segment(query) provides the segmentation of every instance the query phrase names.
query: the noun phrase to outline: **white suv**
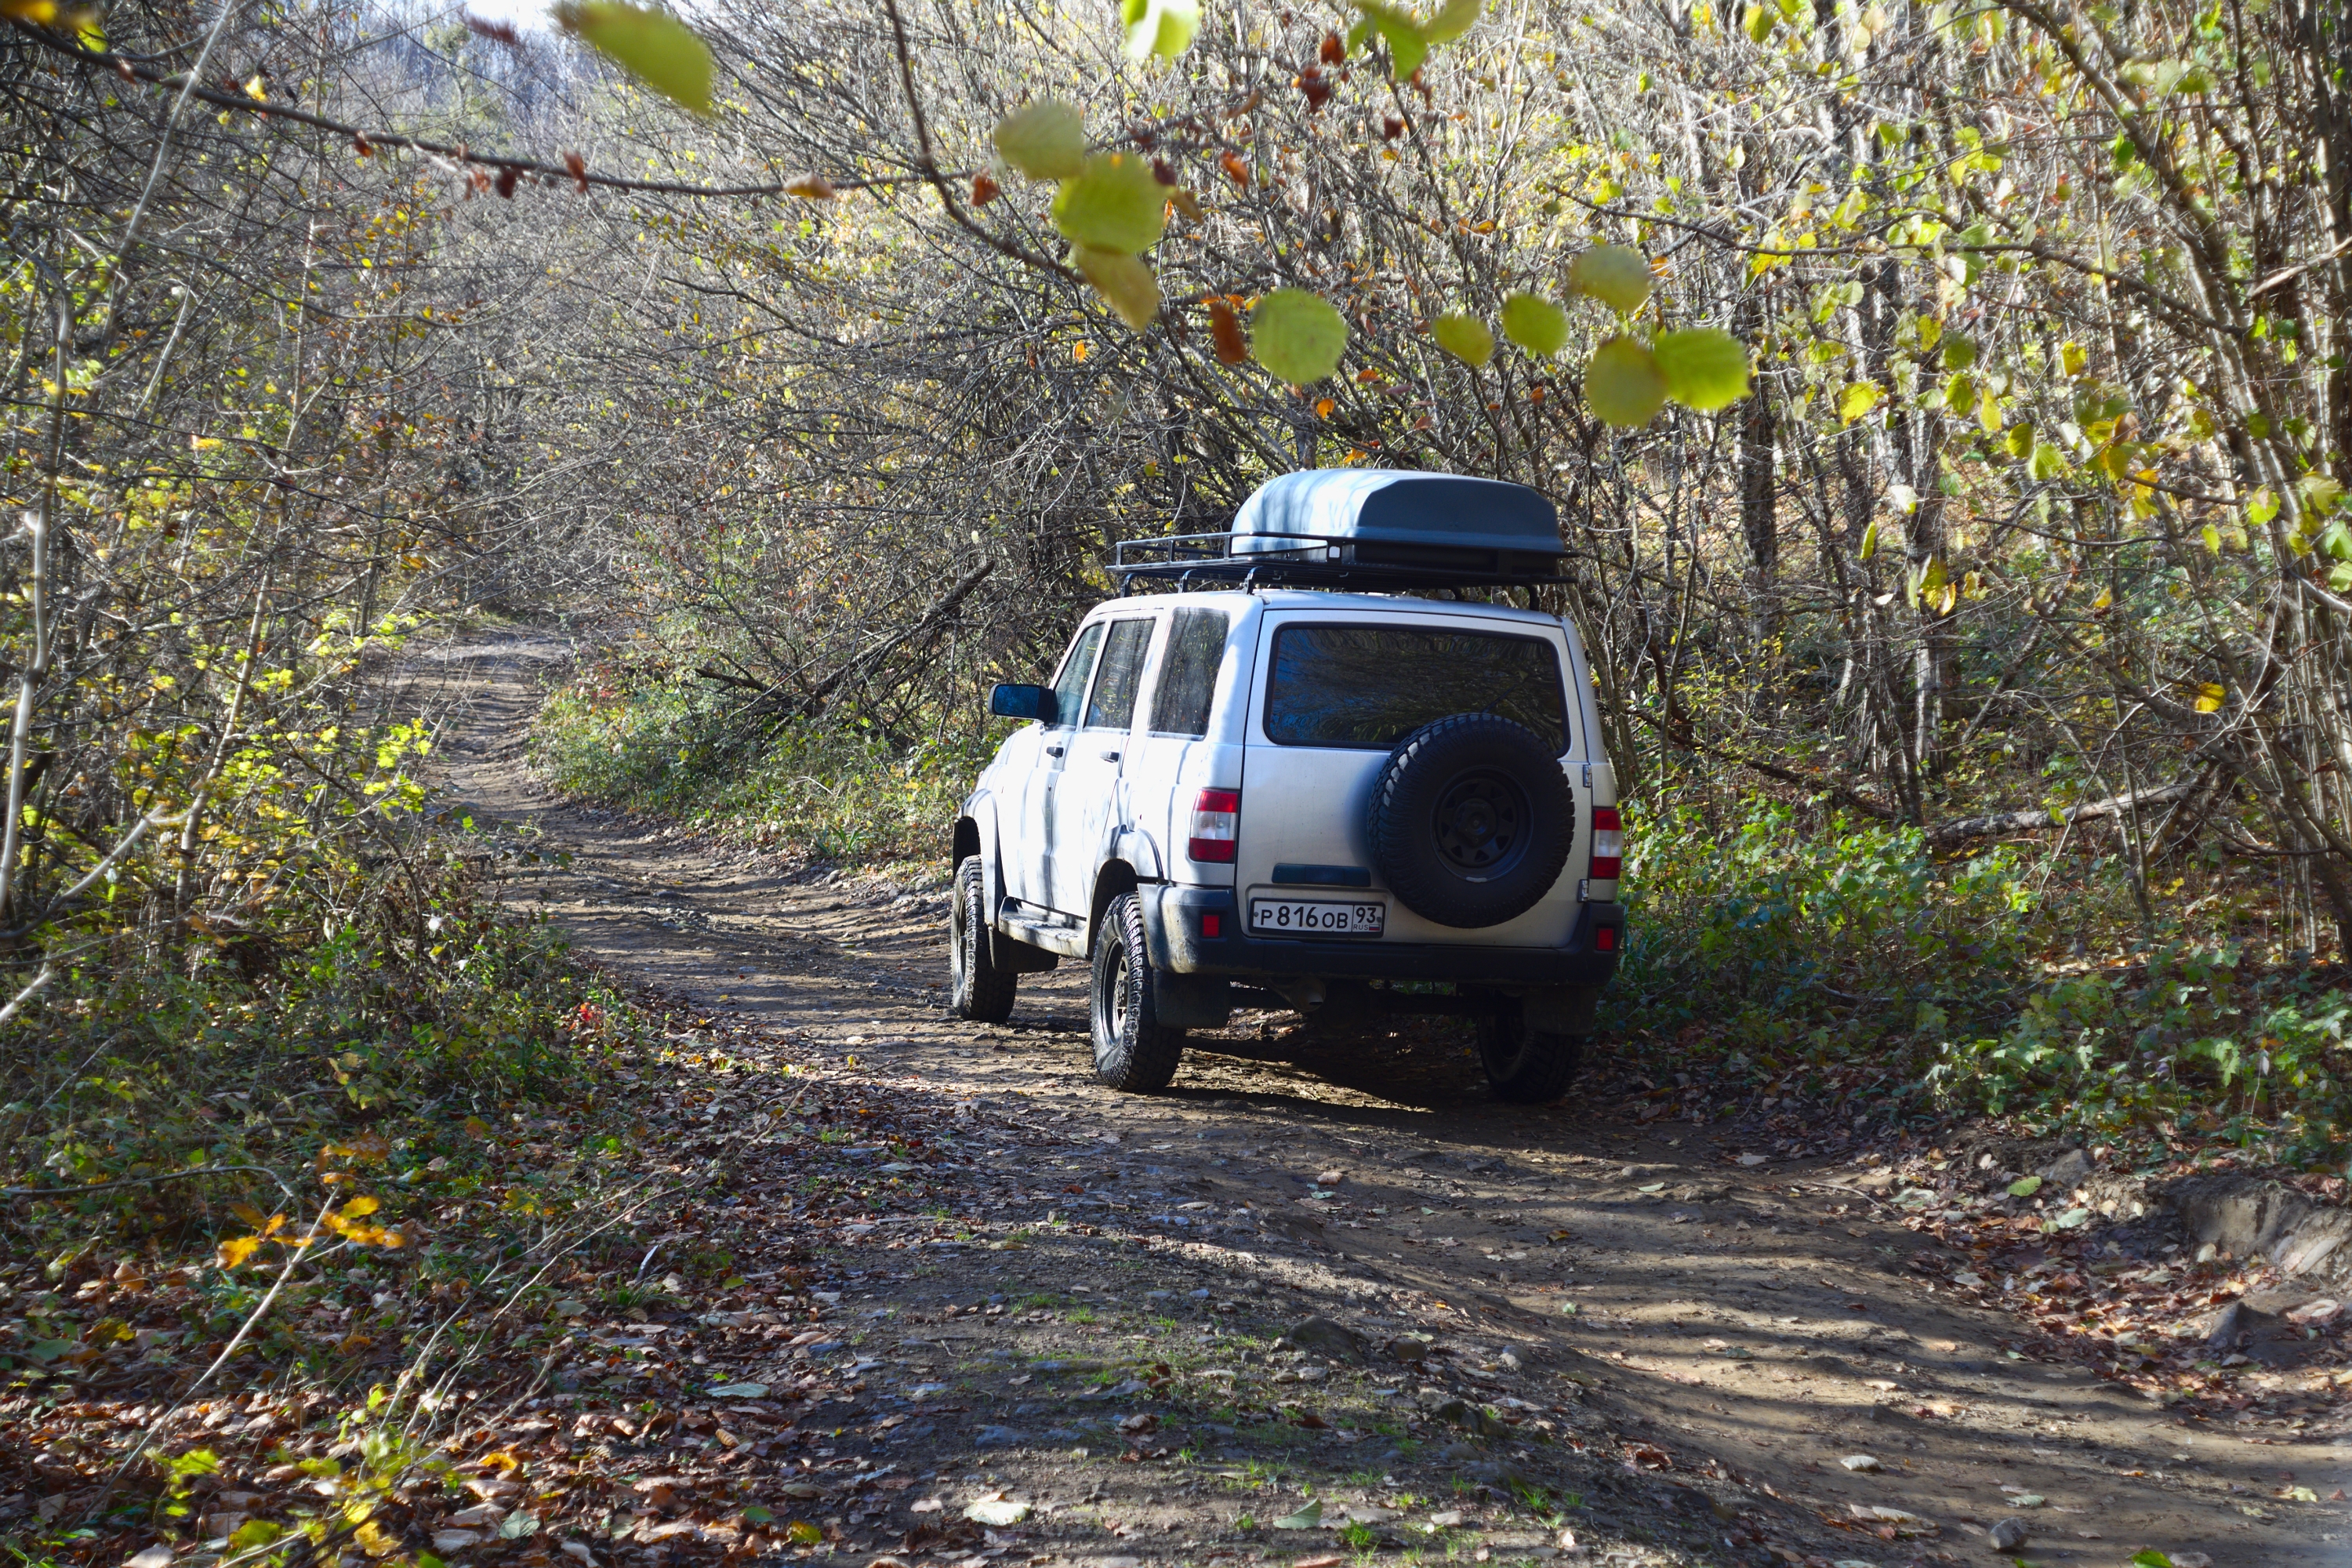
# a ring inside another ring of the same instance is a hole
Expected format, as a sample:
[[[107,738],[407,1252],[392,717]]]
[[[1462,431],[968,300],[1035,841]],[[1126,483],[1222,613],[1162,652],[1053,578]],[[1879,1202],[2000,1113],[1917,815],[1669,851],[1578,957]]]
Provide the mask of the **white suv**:
[[[1489,1082],[1506,1101],[1546,1103],[1563,1092],[1624,942],[1615,776],[1602,752],[1585,657],[1574,629],[1549,614],[1462,597],[1465,589],[1553,581],[1562,553],[1554,508],[1538,491],[1497,481],[1401,471],[1340,469],[1285,474],[1255,492],[1226,532],[1123,544],[1113,567],[1128,584],[1178,591],[1108,601],[1084,618],[1050,686],[998,686],[991,710],[1026,720],[985,769],[953,826],[952,1007],[961,1016],[999,1022],[1011,1014],[1018,975],[1090,959],[1095,1068],[1116,1089],[1156,1092],[1174,1077],[1186,1030],[1221,1027],[1237,1005],[1285,1005],[1326,1017],[1424,1011],[1474,1015]]]

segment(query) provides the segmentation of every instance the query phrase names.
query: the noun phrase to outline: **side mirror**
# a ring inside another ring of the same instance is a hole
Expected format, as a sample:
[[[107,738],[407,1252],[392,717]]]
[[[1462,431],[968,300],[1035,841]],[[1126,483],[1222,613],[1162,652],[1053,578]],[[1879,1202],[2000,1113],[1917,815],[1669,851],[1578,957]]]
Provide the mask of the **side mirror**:
[[[1056,717],[1055,694],[1048,688],[1034,685],[999,683],[992,689],[989,710],[993,716],[1053,723]]]

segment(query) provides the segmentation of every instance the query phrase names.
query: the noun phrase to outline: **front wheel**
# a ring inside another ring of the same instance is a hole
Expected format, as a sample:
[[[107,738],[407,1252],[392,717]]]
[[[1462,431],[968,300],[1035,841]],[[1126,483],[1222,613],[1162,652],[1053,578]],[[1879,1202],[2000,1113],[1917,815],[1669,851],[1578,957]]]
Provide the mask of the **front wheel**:
[[[957,866],[950,899],[950,1012],[957,1017],[982,1023],[1001,1023],[1009,1018],[1014,1003],[1018,976],[999,969],[992,961],[992,930],[986,917],[984,889],[980,858],[968,856]]]
[[[1157,1019],[1157,974],[1150,965],[1139,899],[1130,893],[1115,899],[1105,912],[1096,942],[1091,994],[1091,1032],[1097,1077],[1106,1085],[1126,1092],[1150,1093],[1164,1089],[1176,1073],[1182,1049],[1182,1030],[1161,1026]]]
[[[1580,1065],[1584,1041],[1579,1037],[1529,1030],[1516,1008],[1507,1013],[1481,1019],[1478,1027],[1479,1056],[1487,1079],[1497,1098],[1507,1103],[1528,1105],[1548,1104],[1559,1099]]]

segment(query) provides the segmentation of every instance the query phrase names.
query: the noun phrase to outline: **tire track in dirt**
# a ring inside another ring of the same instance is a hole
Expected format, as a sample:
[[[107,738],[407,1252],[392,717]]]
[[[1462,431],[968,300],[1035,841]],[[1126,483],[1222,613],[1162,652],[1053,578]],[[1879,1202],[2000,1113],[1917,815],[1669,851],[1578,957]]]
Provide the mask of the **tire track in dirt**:
[[[568,656],[560,641],[520,633],[479,636],[417,655],[416,681],[458,701],[438,752],[448,788],[516,875],[510,895],[613,969],[753,1030],[801,1076],[974,1114],[954,1156],[986,1201],[956,1211],[973,1245],[889,1240],[901,1212],[830,1227],[778,1217],[776,1245],[800,1247],[865,1355],[891,1369],[961,1365],[958,1418],[929,1413],[871,1436],[872,1451],[918,1480],[816,1552],[884,1546],[988,1490],[1037,1504],[1021,1527],[990,1531],[998,1557],[1102,1563],[1461,1550],[1507,1562],[1556,1556],[1563,1521],[1583,1556],[1623,1562],[1896,1563],[1997,1560],[1986,1530],[2012,1516],[2029,1529],[2028,1561],[2120,1565],[2146,1546],[2220,1565],[2343,1563],[2352,1534],[2343,1507],[2278,1502],[2282,1475],[2328,1490],[2344,1481],[2340,1449],[2252,1444],[2181,1424],[2078,1371],[2017,1357],[2013,1320],[1940,1301],[1903,1268],[1919,1240],[1816,1163],[1733,1163],[1725,1129],[1637,1129],[1591,1102],[1527,1111],[1491,1101],[1459,1035],[1442,1020],[1384,1037],[1318,1038],[1280,1016],[1248,1016],[1191,1050],[1170,1094],[1118,1097],[1091,1079],[1078,966],[1028,978],[1010,1025],[975,1027],[945,1016],[944,879],[919,889],[820,879],[656,824],[548,799],[526,776],[522,744],[541,689]],[[1369,1361],[1265,1348],[1271,1334],[1313,1313],[1339,1320],[1373,1347]],[[1097,1367],[1166,1366],[1093,1405],[1039,1369],[1076,1356]],[[1359,1535],[1264,1528],[1308,1483]],[[1553,1521],[1518,1500],[1529,1485],[1581,1500]],[[740,1163],[789,1184],[802,1155]],[[1156,1460],[1146,1423],[1187,1443]]]

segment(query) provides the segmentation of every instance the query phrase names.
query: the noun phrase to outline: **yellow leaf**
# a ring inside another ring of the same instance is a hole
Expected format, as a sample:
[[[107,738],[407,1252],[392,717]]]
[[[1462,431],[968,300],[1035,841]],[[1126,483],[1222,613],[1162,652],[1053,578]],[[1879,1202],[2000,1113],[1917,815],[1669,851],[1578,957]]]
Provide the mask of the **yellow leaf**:
[[[1874,517],[1866,527],[1864,534],[1861,542],[1858,553],[1860,560],[1866,563],[1873,558],[1877,549],[1879,522]]]
[[[400,1546],[399,1538],[385,1531],[380,1522],[371,1520],[361,1525],[352,1537],[367,1554],[373,1557],[383,1557],[398,1551]]]
[[[1747,395],[1751,382],[1748,350],[1727,332],[1715,327],[1660,332],[1651,346],[1653,354],[1667,380],[1671,398],[1699,412],[1715,412]]]
[[[1454,313],[1440,317],[1432,323],[1432,333],[1440,349],[1474,367],[1482,366],[1491,360],[1495,347],[1494,334],[1483,321],[1469,314]]]
[[[1161,297],[1150,268],[1139,258],[1123,252],[1078,247],[1073,258],[1079,271],[1100,292],[1124,321],[1139,331],[1149,327],[1160,312]]]
[[[1636,310],[1648,298],[1653,285],[1650,265],[1637,253],[1622,246],[1602,245],[1581,253],[1571,266],[1569,281],[1570,290],[1601,302],[1622,315]]]
[[[1600,345],[1586,371],[1585,400],[1596,416],[1614,426],[1632,428],[1647,423],[1663,405],[1667,395],[1667,379],[1646,347],[1621,333]]]
[[[2087,352],[2082,344],[2076,342],[2070,341],[2062,345],[2061,353],[2063,366],[2068,377],[2077,377],[2082,374],[2087,363]]]
[[[1883,396],[1883,388],[1874,381],[1850,383],[1841,393],[1838,399],[1837,409],[1842,424],[1849,425],[1867,413],[1878,404]]]
[[[2205,683],[2200,686],[2194,704],[2196,712],[2210,713],[2218,711],[2223,705],[2226,696],[2224,687],[2215,683]]]
[[[1335,308],[1317,295],[1301,289],[1286,289],[1271,291],[1260,299],[1251,311],[1251,351],[1259,363],[1280,379],[1302,385],[1322,379],[1337,369],[1348,338],[1347,323]]]
[[[1152,246],[1163,233],[1168,196],[1147,159],[1135,153],[1114,153],[1087,158],[1078,175],[1064,182],[1050,209],[1055,228],[1076,245],[1132,255]]]
[[[1759,45],[1767,41],[1777,25],[1778,16],[1776,8],[1769,4],[1751,4],[1747,8],[1743,20],[1744,29],[1752,41]]]
[[[1084,119],[1077,109],[1055,100],[1042,100],[1025,106],[999,123],[992,137],[998,153],[1012,168],[1034,179],[1070,179],[1079,174],[1085,160]]]
[[[1566,313],[1558,304],[1528,292],[1514,292],[1503,300],[1499,320],[1505,337],[1532,355],[1548,358],[1558,353],[1567,342],[1569,324]]]
[[[263,1238],[257,1235],[224,1240],[217,1247],[218,1265],[224,1268],[233,1268],[242,1266],[260,1246]]]
[[[522,1462],[511,1449],[499,1449],[484,1456],[475,1462],[484,1469],[495,1469],[503,1474],[510,1474],[522,1468]]]
[[[59,14],[59,7],[51,0],[0,0],[0,17],[44,26],[53,23]]]
[[[568,0],[554,10],[558,23],[664,96],[698,115],[709,116],[712,62],[709,49],[698,36],[672,16],[614,0]]]

